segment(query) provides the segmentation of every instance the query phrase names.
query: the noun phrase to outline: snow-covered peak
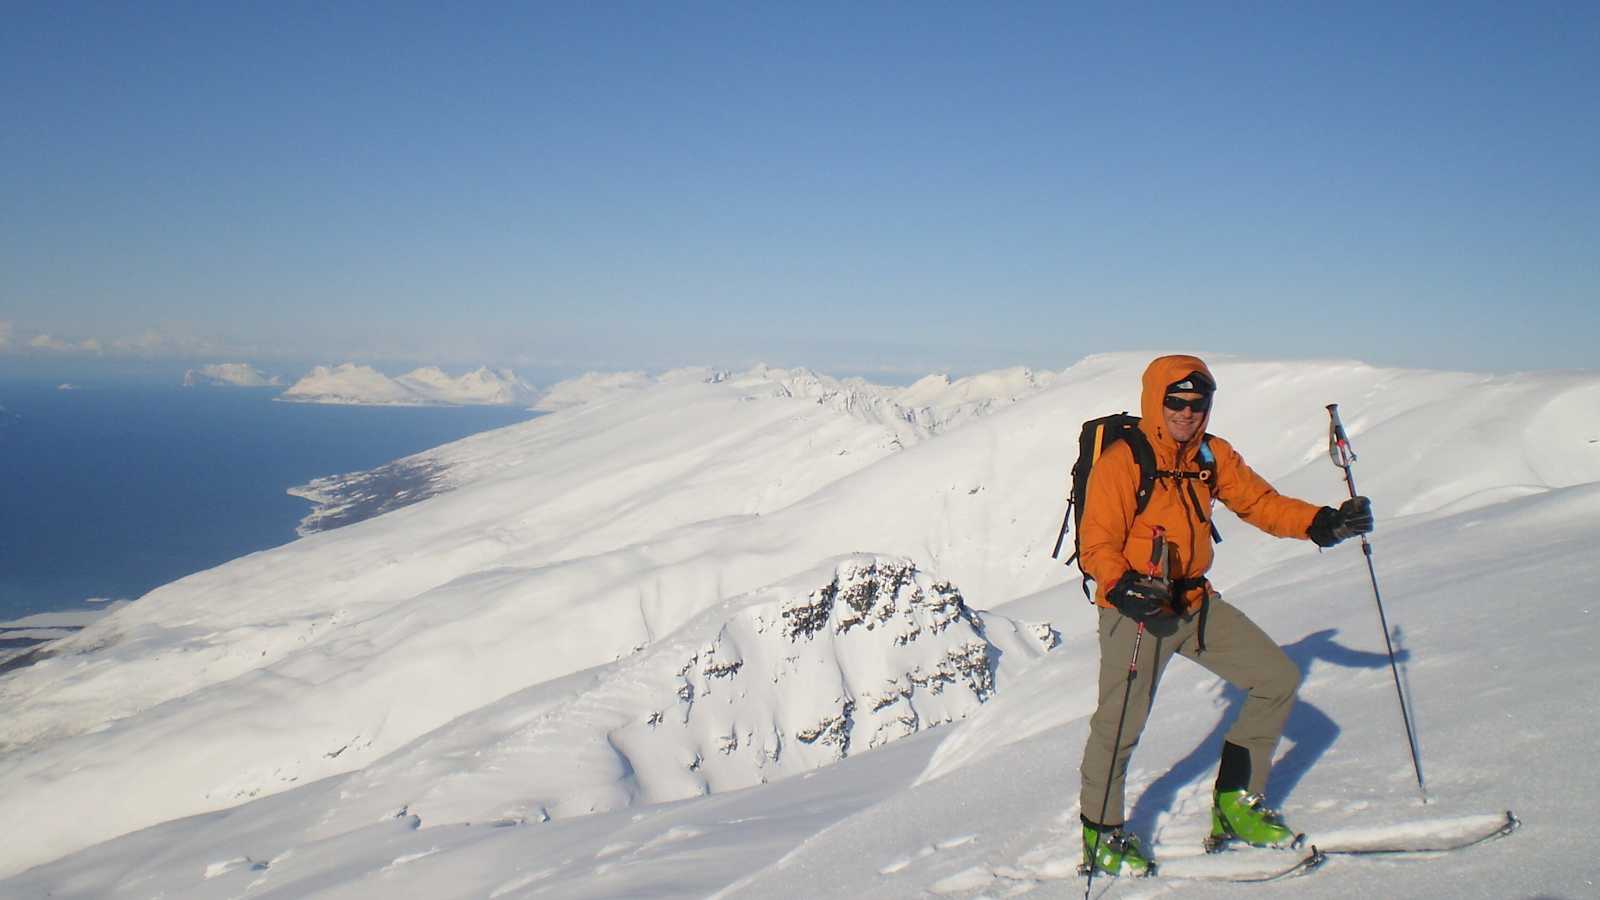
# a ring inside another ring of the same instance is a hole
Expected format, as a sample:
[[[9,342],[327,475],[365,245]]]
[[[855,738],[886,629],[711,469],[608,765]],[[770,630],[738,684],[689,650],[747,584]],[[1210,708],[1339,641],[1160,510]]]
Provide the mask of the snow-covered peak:
[[[949,428],[963,421],[988,414],[1032,396],[1054,384],[1058,377],[1057,373],[1041,372],[1025,367],[1015,367],[969,376],[953,381],[943,375],[928,376],[893,395],[899,404],[913,411],[913,417],[933,430]]]
[[[1051,372],[1040,372],[1027,367],[1015,367],[977,374],[953,381],[946,375],[929,375],[897,393],[897,399],[906,406],[946,408],[985,402],[1010,403],[1048,387],[1055,382],[1058,374]]]
[[[656,379],[665,384],[720,383],[730,378],[730,373],[724,370],[701,366],[677,368],[663,373]]]
[[[246,363],[223,363],[203,366],[197,369],[190,369],[185,373],[182,383],[184,387],[205,386],[262,387],[278,386],[282,383],[280,377],[268,375]]]

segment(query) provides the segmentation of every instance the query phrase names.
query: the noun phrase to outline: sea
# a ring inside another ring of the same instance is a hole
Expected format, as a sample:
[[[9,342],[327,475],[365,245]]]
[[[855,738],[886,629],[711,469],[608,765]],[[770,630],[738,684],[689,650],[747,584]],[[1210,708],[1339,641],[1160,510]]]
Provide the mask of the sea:
[[[526,421],[537,413],[504,407],[373,407],[300,404],[273,400],[280,390],[149,385],[69,385],[23,380],[0,380],[0,624],[37,613],[87,611],[117,600],[134,600],[158,586],[238,557],[296,540],[296,526],[312,505],[285,492],[318,477],[360,471],[476,433]]]

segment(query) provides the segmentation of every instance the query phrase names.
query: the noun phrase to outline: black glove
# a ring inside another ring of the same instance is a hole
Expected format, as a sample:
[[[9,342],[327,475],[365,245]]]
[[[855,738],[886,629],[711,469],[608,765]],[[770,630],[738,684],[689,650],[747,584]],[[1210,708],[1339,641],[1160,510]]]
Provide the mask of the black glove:
[[[1107,591],[1107,599],[1124,615],[1138,622],[1144,622],[1157,617],[1171,615],[1172,594],[1169,585],[1160,579],[1148,576],[1142,576],[1130,569]]]
[[[1345,501],[1337,510],[1330,507],[1321,507],[1307,531],[1307,536],[1320,547],[1326,548],[1331,547],[1350,537],[1370,533],[1375,526],[1369,497],[1357,496]]]

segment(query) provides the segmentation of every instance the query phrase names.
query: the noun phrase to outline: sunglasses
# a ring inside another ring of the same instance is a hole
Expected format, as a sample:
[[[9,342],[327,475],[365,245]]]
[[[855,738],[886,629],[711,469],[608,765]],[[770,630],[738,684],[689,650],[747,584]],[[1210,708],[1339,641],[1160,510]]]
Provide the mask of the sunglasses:
[[[1167,410],[1180,411],[1187,409],[1195,413],[1204,413],[1208,411],[1210,406],[1210,398],[1205,396],[1189,400],[1173,395],[1166,395],[1162,404]]]

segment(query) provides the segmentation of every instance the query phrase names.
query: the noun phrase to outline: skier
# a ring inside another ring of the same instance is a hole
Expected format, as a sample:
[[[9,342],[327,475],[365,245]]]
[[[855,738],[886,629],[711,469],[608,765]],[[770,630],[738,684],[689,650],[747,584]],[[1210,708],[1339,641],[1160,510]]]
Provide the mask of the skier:
[[[1224,440],[1204,433],[1217,383],[1201,359],[1179,354],[1154,359],[1144,373],[1139,430],[1154,452],[1158,475],[1142,513],[1136,510],[1141,471],[1127,440],[1111,445],[1090,470],[1079,534],[1082,569],[1097,583],[1100,655],[1098,708],[1092,717],[1081,769],[1081,810],[1085,865],[1110,874],[1147,875],[1152,863],[1136,837],[1124,829],[1124,780],[1129,760],[1144,727],[1164,666],[1178,652],[1243,690],[1248,697],[1224,740],[1213,798],[1211,843],[1219,846],[1235,839],[1254,846],[1284,846],[1295,837],[1280,814],[1262,803],[1273,753],[1294,700],[1301,673],[1279,646],[1252,621],[1213,590],[1205,577],[1213,558],[1210,518],[1213,501],[1220,500],[1248,524],[1279,537],[1308,539],[1325,548],[1373,529],[1370,500],[1357,495],[1335,509],[1280,495]],[[1163,541],[1170,579],[1150,569]],[[1151,639],[1135,644],[1141,623]],[[1130,675],[1130,659],[1136,645],[1140,649]]]

